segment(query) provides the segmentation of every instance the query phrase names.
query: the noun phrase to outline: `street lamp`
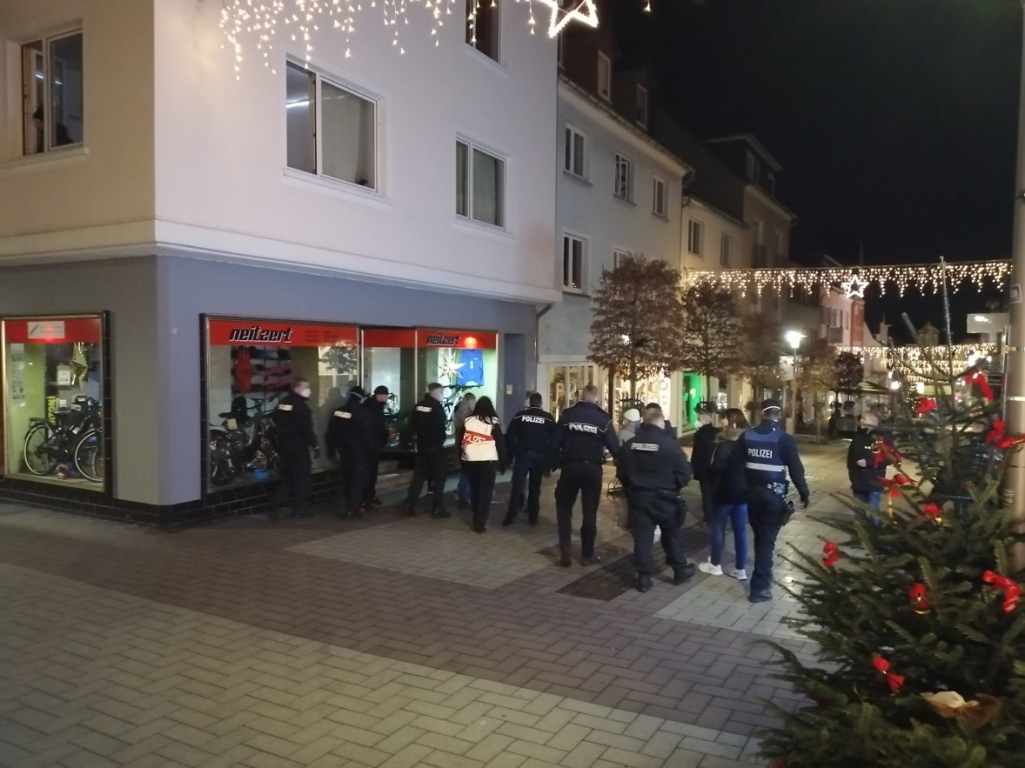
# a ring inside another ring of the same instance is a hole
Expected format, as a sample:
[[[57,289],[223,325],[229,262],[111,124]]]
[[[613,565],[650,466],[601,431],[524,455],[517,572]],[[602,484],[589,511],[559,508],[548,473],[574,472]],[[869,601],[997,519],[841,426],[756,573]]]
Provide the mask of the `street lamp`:
[[[794,414],[788,418],[786,415],[786,387],[784,382],[783,395],[783,401],[784,427],[786,431],[796,432],[796,402],[797,380],[797,353],[801,342],[806,335],[796,330],[790,330],[784,333],[784,338],[793,351],[793,364],[792,362],[794,399],[793,408]],[[790,422],[790,428],[787,430],[787,422]]]

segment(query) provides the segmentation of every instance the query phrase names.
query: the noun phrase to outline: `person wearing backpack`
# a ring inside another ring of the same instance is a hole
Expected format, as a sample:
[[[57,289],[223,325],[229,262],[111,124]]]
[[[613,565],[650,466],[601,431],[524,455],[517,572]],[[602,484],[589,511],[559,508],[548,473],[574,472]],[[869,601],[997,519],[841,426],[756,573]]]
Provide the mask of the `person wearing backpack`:
[[[710,554],[707,562],[698,564],[698,569],[703,573],[716,576],[723,576],[722,559],[727,523],[731,524],[734,538],[735,566],[728,573],[739,581],[747,581],[746,566],[748,543],[746,530],[748,521],[745,457],[738,440],[749,426],[742,410],[731,407],[724,412],[724,425],[711,447],[706,472],[707,491],[710,499],[711,513],[709,523],[709,536]]]

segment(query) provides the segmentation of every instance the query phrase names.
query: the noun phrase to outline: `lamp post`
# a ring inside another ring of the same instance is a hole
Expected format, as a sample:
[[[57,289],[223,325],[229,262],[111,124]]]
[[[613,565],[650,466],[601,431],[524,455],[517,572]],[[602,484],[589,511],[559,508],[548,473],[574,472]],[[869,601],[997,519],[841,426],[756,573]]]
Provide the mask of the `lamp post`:
[[[792,432],[796,432],[796,410],[797,400],[796,396],[797,388],[797,354],[801,342],[806,335],[795,330],[789,330],[783,335],[786,341],[793,351],[793,364],[792,362],[794,401],[792,405],[793,415],[789,417],[786,416],[786,404],[785,400],[786,388],[784,385],[784,399],[783,406],[784,420],[786,431]],[[789,428],[786,427],[789,423]]]

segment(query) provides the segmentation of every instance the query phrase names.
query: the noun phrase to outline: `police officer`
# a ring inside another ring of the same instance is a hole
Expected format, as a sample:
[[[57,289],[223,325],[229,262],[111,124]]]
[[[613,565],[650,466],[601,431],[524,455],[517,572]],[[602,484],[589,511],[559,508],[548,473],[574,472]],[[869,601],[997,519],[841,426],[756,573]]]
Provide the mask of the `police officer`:
[[[531,393],[527,408],[517,413],[511,421],[505,437],[508,452],[514,459],[510,500],[503,526],[509,526],[515,523],[519,511],[523,505],[523,489],[529,478],[529,488],[527,496],[528,525],[534,526],[538,524],[540,505],[540,487],[556,426],[554,416],[542,409],[543,399],[541,393]]]
[[[597,513],[601,492],[604,451],[606,447],[614,457],[618,455],[620,447],[610,416],[598,406],[598,388],[588,384],[583,391],[581,401],[562,412],[552,443],[550,467],[562,470],[555,491],[560,553],[560,565],[568,568],[571,564],[572,509],[579,492],[581,499],[583,520],[580,532],[582,544],[582,565],[592,565],[601,561],[594,551]]]
[[[363,496],[363,508],[380,507],[382,503],[377,497],[376,490],[381,455],[391,438],[385,415],[385,410],[390,393],[387,387],[382,385],[375,389],[372,397],[366,399],[363,404],[370,421],[370,427],[373,437],[366,449],[366,461],[368,469],[368,475]]]
[[[314,458],[319,457],[319,449],[312,423],[312,413],[308,403],[312,391],[308,379],[300,377],[295,379],[291,392],[280,400],[271,417],[277,436],[277,446],[280,463],[280,477],[271,514],[271,519],[277,519],[284,504],[286,493],[291,497],[291,517],[313,516],[308,507],[312,470],[311,449]]]
[[[369,478],[368,449],[375,441],[369,411],[362,406],[366,399],[365,390],[355,385],[350,391],[346,404],[333,411],[329,420],[325,438],[325,442],[329,458],[338,458],[343,497],[343,506],[340,515],[345,519],[358,519],[362,517],[360,509],[366,484]]]
[[[645,408],[644,421],[638,428],[635,436],[625,443],[619,457],[617,474],[626,492],[632,524],[635,567],[638,575],[637,590],[643,593],[651,589],[654,572],[653,543],[655,527],[661,530],[661,541],[668,562],[674,571],[674,585],[682,584],[694,576],[695,566],[686,562],[680,527],[679,491],[690,481],[692,474],[691,466],[677,441],[666,430],[666,423],[660,408]]]
[[[441,402],[443,395],[443,384],[431,383],[425,396],[413,409],[410,419],[411,427],[416,439],[416,453],[414,473],[408,492],[405,513],[410,516],[416,515],[415,508],[425,481],[430,477],[433,491],[432,508],[432,518],[446,518],[452,516],[444,509],[444,490],[447,467],[444,445],[446,437],[446,414]]]
[[[754,569],[751,575],[749,600],[754,603],[772,601],[771,586],[775,540],[790,515],[786,498],[788,489],[787,472],[797,489],[804,508],[808,507],[810,496],[795,438],[784,431],[780,423],[781,411],[780,402],[770,399],[762,402],[762,422],[757,426],[746,430],[740,439],[749,494],[748,509],[749,519],[754,535]]]

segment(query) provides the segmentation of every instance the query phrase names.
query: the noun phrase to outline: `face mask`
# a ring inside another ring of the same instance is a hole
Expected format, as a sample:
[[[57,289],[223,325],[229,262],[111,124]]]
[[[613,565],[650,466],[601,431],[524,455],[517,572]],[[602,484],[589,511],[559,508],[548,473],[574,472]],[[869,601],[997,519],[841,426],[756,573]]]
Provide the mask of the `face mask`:
[[[296,391],[303,398],[307,399],[311,397],[312,391],[310,387],[305,387]]]

